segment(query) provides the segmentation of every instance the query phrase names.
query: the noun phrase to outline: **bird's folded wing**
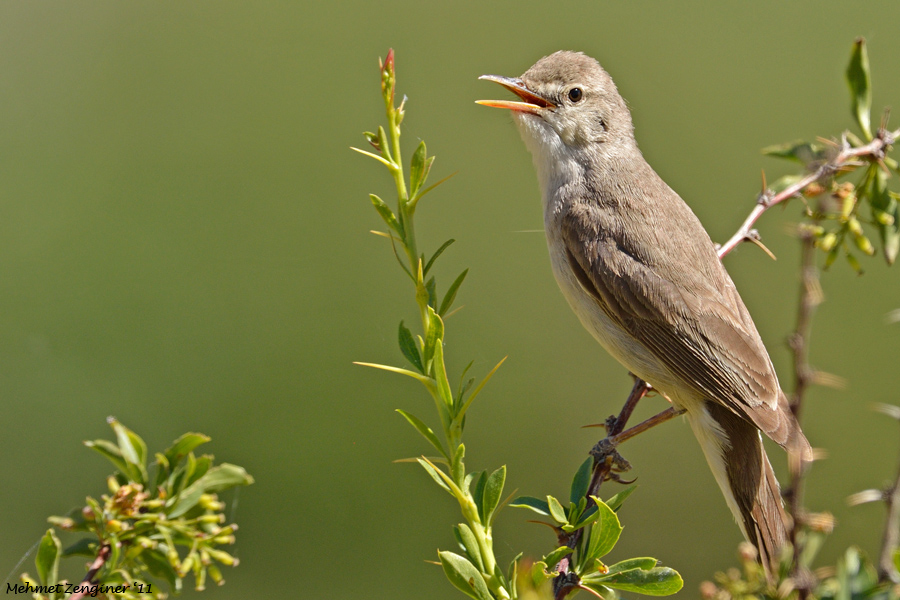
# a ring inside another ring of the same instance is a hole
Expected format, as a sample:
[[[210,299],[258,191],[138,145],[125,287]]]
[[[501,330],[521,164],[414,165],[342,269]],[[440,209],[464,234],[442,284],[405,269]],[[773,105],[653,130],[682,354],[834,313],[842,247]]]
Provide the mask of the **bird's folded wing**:
[[[747,312],[738,297],[736,305],[723,296],[731,286],[730,281],[714,282],[688,290],[665,278],[624,250],[611,238],[584,239],[584,229],[571,222],[563,225],[563,236],[570,265],[587,292],[596,299],[601,309],[662,362],[675,375],[705,398],[721,403],[737,414],[748,419],[769,435],[782,428],[784,416],[778,405],[781,392],[767,353],[754,327],[746,327],[735,310]]]

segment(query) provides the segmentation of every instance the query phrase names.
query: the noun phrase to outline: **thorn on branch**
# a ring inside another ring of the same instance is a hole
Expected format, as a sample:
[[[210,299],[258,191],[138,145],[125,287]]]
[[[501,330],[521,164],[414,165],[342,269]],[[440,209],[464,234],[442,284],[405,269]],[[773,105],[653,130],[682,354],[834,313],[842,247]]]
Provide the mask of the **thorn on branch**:
[[[775,199],[775,193],[770,189],[764,188],[762,192],[758,195],[757,200],[757,204],[766,208],[771,206]],[[765,177],[764,179],[764,185],[765,183]]]

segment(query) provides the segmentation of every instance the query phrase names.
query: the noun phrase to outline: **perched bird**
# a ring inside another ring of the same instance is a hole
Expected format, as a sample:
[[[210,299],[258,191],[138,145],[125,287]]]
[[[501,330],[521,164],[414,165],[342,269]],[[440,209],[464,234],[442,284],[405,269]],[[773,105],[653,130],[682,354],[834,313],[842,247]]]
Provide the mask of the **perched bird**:
[[[763,566],[777,556],[786,539],[786,518],[778,484],[762,444],[761,432],[805,462],[812,459],[811,449],[788,405],[767,352],[750,315],[719,258],[713,242],[693,212],[646,162],[635,141],[631,116],[611,77],[596,60],[580,53],[560,51],[538,61],[519,78],[483,75],[517,95],[521,101],[478,101],[482,105],[510,109],[536,167],[543,200],[544,223],[553,272],[566,299],[586,329],[618,361],[669,399],[675,407],[683,408],[721,490],[745,537],[758,548]]]

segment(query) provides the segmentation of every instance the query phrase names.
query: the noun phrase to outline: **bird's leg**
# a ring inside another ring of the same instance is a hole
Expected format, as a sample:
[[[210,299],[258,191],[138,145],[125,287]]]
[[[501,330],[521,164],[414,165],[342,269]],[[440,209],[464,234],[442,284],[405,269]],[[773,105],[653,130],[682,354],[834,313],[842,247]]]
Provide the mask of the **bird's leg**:
[[[624,427],[640,399],[652,390],[651,386],[639,378],[635,378],[635,384],[618,417],[610,417],[606,423],[608,436],[597,443],[590,452],[595,461],[595,465],[589,490],[590,495],[595,495],[603,481],[610,479],[625,484],[617,474],[630,469],[630,464],[617,452],[616,447],[625,441],[657,425],[684,413],[683,409],[670,408],[626,430]]]
[[[644,381],[633,375],[634,379],[634,385],[618,417],[611,416],[606,420],[607,436],[613,436],[621,433],[639,401],[651,391],[652,387]]]
[[[596,448],[603,445],[613,449],[618,445],[631,438],[653,427],[685,413],[685,409],[681,408],[677,408],[673,406],[628,429],[615,435],[608,437],[597,444]],[[593,449],[591,454],[594,455]]]
[[[589,495],[596,495],[599,488],[603,481],[611,478],[621,482],[620,478],[612,472],[623,472],[630,469],[630,464],[616,451],[614,446],[605,447],[603,452],[596,452],[606,440],[621,433],[638,403],[652,388],[649,384],[634,375],[634,385],[618,416],[611,416],[606,420],[607,438],[599,442],[590,453],[595,459],[591,482],[589,486]]]

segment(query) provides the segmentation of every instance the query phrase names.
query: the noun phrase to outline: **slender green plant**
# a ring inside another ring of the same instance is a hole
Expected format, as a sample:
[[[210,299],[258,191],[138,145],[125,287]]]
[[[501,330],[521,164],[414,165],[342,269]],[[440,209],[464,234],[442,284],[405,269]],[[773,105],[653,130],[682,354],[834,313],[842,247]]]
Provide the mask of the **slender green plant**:
[[[35,598],[50,600],[64,599],[75,600],[88,596],[134,600],[148,600],[167,597],[159,583],[176,593],[181,591],[185,579],[192,573],[196,591],[205,589],[207,577],[219,585],[225,582],[219,566],[237,566],[239,560],[221,548],[235,543],[236,524],[225,525],[224,504],[216,494],[229,489],[253,483],[253,478],[241,467],[226,463],[215,465],[211,455],[194,456],[194,450],[211,439],[200,433],[185,433],[163,452],[155,454],[156,471],[153,477],[149,476],[147,446],[137,434],[111,417],[107,420],[115,433],[116,443],[101,439],[84,443],[107,458],[117,470],[107,480],[109,494],[98,499],[87,497],[85,506],[74,510],[64,517],[50,517],[49,522],[55,527],[48,530],[39,543],[35,563],[38,579],[23,573],[20,585],[7,584],[7,593],[29,593]],[[88,557],[92,559],[86,576],[77,584],[59,578],[60,560],[68,557]],[[89,534],[64,547],[55,530],[71,534]]]
[[[408,186],[401,157],[400,128],[405,112],[406,98],[397,105],[395,101],[396,77],[393,50],[380,65],[381,87],[388,125],[363,134],[375,152],[353,148],[385,166],[393,178],[398,196],[395,209],[375,194],[369,198],[388,230],[372,232],[387,239],[399,264],[411,282],[421,321],[421,334],[415,336],[401,320],[398,330],[398,347],[412,368],[369,363],[356,363],[408,376],[422,383],[435,404],[440,424],[441,437],[421,419],[404,410],[397,410],[439,454],[415,459],[441,488],[456,499],[465,521],[452,528],[461,553],[441,550],[437,556],[450,583],[474,600],[508,600],[518,598],[521,591],[549,594],[547,581],[565,575],[572,590],[584,590],[605,598],[616,598],[616,589],[651,595],[669,595],[684,585],[677,571],[658,566],[655,558],[635,558],[607,566],[600,560],[613,549],[622,531],[616,511],[634,488],[629,488],[605,501],[589,494],[593,458],[589,458],[576,472],[566,505],[550,495],[544,499],[521,497],[512,503],[530,509],[550,518],[549,524],[560,538],[583,530],[576,547],[562,545],[523,570],[519,569],[521,554],[512,560],[507,570],[502,569],[494,552],[493,525],[500,509],[511,500],[502,498],[507,475],[505,466],[489,471],[467,472],[464,461],[466,450],[462,440],[466,419],[473,402],[502,363],[503,359],[477,384],[467,375],[473,363],[468,364],[455,387],[451,385],[444,359],[445,322],[468,271],[462,271],[440,296],[434,273],[435,262],[455,240],[444,241],[427,260],[415,236],[414,219],[420,199],[447,179],[425,187],[435,157],[427,155],[425,141],[420,142],[411,157]],[[570,567],[563,573],[556,567],[564,560]]]

